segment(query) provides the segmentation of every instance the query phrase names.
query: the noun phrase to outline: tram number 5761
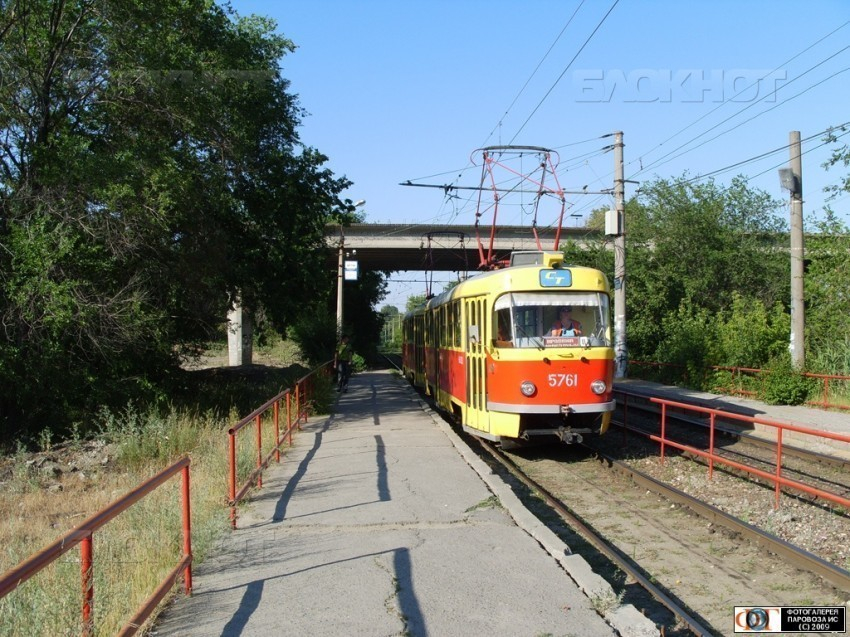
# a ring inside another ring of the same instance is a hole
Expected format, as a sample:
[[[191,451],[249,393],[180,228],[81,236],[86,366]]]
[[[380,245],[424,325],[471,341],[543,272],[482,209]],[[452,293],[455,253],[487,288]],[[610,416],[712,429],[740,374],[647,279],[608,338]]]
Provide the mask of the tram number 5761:
[[[553,373],[548,375],[548,385],[551,387],[574,387],[578,385],[578,374]]]

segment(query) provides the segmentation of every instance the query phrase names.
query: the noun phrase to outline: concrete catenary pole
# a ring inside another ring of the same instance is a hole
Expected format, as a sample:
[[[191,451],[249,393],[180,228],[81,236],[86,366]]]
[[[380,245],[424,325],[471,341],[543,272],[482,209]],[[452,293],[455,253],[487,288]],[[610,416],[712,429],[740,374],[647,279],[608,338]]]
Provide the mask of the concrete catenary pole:
[[[337,337],[340,338],[343,333],[343,326],[344,318],[343,314],[344,298],[344,245],[345,237],[340,226],[340,239],[338,251],[337,293],[337,308],[336,317]]]
[[[625,378],[627,373],[627,364],[628,360],[626,334],[626,276],[625,253],[625,203],[624,194],[625,186],[623,148],[624,148],[622,131],[615,132],[614,153],[615,169],[614,192],[617,223],[617,231],[614,241],[614,310],[615,344],[615,378]]]
[[[345,278],[344,274],[345,244],[345,236],[342,223],[340,226],[340,238],[338,250],[337,294],[337,312],[336,314],[337,336],[341,337],[344,332],[344,284]],[[350,205],[349,212],[365,205],[366,201],[362,199]]]
[[[790,192],[791,300],[791,330],[789,347],[794,368],[801,371],[805,369],[805,341],[804,337],[805,323],[804,296],[804,252],[802,162],[801,157],[801,136],[799,131],[791,131],[789,137],[790,161],[789,165],[792,176],[792,187]]]

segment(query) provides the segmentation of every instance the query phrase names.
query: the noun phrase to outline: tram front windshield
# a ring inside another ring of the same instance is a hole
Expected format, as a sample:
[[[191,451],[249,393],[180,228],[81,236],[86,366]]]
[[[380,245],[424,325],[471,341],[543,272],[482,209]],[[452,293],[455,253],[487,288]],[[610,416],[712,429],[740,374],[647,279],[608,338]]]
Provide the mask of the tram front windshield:
[[[609,297],[603,293],[532,292],[515,293],[501,295],[494,304],[494,344],[499,347],[538,348],[565,347],[594,347],[611,345],[611,334],[609,312]]]

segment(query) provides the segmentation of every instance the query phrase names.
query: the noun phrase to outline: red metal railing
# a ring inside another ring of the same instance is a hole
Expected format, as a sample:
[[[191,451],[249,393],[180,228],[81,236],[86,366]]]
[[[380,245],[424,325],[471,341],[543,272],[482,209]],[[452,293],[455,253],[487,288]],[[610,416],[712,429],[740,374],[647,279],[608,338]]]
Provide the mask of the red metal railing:
[[[704,377],[708,371],[725,371],[730,373],[734,381],[732,385],[720,388],[723,392],[735,395],[752,396],[757,395],[758,392],[744,388],[744,378],[758,379],[771,372],[767,370],[756,368],[721,366],[710,366],[702,370],[703,378],[698,381],[704,384]],[[830,381],[844,382],[850,385],[850,376],[835,374],[827,374],[804,372],[802,377],[822,381],[822,387],[820,400],[808,400],[804,404],[833,409],[850,410],[850,403],[844,401],[840,402],[830,394]],[[663,363],[639,361],[629,361],[632,366],[659,370],[676,369],[684,372],[683,379],[686,383],[689,382],[689,371],[686,366],[668,363]],[[670,382],[670,378],[664,378],[665,382]]]
[[[297,381],[293,388],[288,388],[269,400],[238,422],[228,430],[229,445],[228,443],[229,487],[227,504],[231,507],[230,513],[231,527],[236,530],[237,516],[237,505],[253,487],[262,488],[262,474],[274,455],[276,462],[280,462],[280,449],[285,442],[291,446],[293,430],[301,430],[302,423],[306,423],[314,387],[314,380],[319,373],[328,373],[332,364],[328,361]],[[253,422],[255,426],[256,456],[256,467],[247,477],[240,487],[237,486],[237,436],[240,431],[246,431]],[[273,447],[267,455],[263,456],[263,418],[271,409],[274,429],[274,440]],[[282,403],[285,407],[285,429],[281,434],[280,415]]]
[[[183,555],[178,563],[136,613],[125,625],[119,634],[125,636],[134,635],[183,573],[186,594],[190,596],[192,589],[192,565],[189,469],[190,462],[189,457],[184,457],[78,525],[75,529],[5,573],[0,580],[0,599],[12,591],[64,554],[79,544],[82,586],[82,635],[92,634],[94,621],[93,548],[93,533],[178,473],[182,473],[182,511]]]
[[[671,447],[707,459],[709,480],[713,477],[715,463],[731,467],[760,477],[774,484],[774,508],[779,508],[781,489],[784,487],[821,498],[850,509],[850,499],[829,492],[783,476],[783,433],[788,431],[823,439],[828,439],[850,444],[850,435],[840,434],[750,416],[649,396],[650,401],[661,406],[660,423],[660,435],[649,435],[648,438],[660,444],[660,462],[664,465],[666,447]],[[776,433],[776,453],[772,473],[755,467],[731,460],[715,453],[716,418],[726,421],[735,421],[774,428]],[[693,412],[708,416],[709,438],[708,451],[672,440],[667,437],[667,407],[678,410],[684,413]],[[646,397],[624,392],[619,392],[626,396],[625,407],[628,403],[628,395],[642,399]],[[624,414],[624,424],[628,423]]]

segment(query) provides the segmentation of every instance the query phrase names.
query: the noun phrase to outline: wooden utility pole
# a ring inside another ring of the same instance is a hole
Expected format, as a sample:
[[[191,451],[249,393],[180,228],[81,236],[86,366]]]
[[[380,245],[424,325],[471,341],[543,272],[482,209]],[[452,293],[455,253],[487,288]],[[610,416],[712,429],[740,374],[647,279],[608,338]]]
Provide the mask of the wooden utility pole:
[[[801,136],[799,131],[792,131],[789,135],[790,160],[789,167],[791,172],[790,191],[791,299],[791,331],[789,348],[794,368],[802,372],[805,367],[805,341],[804,337],[805,323],[804,296],[804,249],[801,144]]]
[[[614,241],[614,304],[615,350],[615,378],[626,378],[628,360],[626,334],[626,278],[625,255],[625,203],[624,194],[625,186],[623,148],[623,134],[620,130],[615,135],[614,150],[615,172],[614,188],[615,204],[615,210],[617,222],[616,235]]]

